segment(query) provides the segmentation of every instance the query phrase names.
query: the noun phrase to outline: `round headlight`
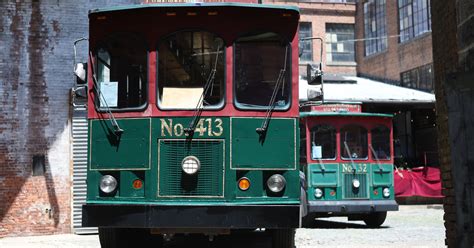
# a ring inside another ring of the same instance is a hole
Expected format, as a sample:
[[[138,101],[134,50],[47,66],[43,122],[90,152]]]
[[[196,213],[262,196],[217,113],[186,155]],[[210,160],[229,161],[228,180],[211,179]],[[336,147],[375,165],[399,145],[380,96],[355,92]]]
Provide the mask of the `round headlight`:
[[[105,175],[101,177],[100,184],[100,190],[105,193],[107,193],[107,194],[112,192],[116,189],[117,185],[117,181],[113,176],[109,175]]]
[[[390,189],[388,188],[384,188],[383,191],[383,196],[387,198],[390,196]]]
[[[267,181],[267,185],[269,189],[273,192],[277,193],[282,191],[285,187],[286,185],[286,181],[284,177],[282,175],[278,174],[273,174]]]
[[[323,192],[320,188],[316,188],[315,191],[314,196],[317,198],[321,198],[323,196]]]
[[[357,179],[353,179],[352,182],[353,187],[357,189],[358,188],[360,187],[360,181]]]
[[[192,175],[198,172],[200,168],[200,162],[198,158],[194,156],[186,156],[182,161],[182,169],[186,174],[191,175]]]

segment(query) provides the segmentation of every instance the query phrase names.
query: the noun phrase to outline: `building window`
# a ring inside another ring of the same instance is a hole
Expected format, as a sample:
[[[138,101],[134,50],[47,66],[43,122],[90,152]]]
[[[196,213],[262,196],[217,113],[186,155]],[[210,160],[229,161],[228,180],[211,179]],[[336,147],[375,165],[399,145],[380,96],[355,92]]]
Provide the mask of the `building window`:
[[[431,30],[431,21],[430,4],[430,0],[398,0],[399,16],[399,22],[400,42],[405,42]]]
[[[364,3],[364,19],[365,41],[365,55],[367,56],[387,50],[387,40],[386,17],[386,0],[369,0]]]
[[[401,85],[405,87],[417,89],[429,92],[434,92],[433,77],[433,69],[432,64],[429,64],[407,71],[401,73]]]
[[[312,37],[312,23],[310,22],[302,22],[300,23],[299,32],[299,36],[300,40],[299,45],[300,60],[303,61],[311,61],[313,60],[312,51],[312,40],[302,40],[300,39],[305,38]]]
[[[355,62],[354,41],[354,25],[348,24],[326,24],[326,46],[327,62]]]

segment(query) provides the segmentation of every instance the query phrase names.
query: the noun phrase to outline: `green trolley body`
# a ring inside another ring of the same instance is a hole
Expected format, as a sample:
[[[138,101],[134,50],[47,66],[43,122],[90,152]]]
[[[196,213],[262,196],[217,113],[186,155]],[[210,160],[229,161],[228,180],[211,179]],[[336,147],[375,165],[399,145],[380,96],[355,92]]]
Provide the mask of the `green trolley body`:
[[[149,4],[90,11],[90,25],[88,75],[88,119],[89,129],[87,191],[87,201],[83,208],[83,226],[98,226],[102,246],[111,247],[112,237],[119,237],[124,233],[168,234],[179,233],[228,233],[235,229],[248,229],[265,228],[274,232],[277,247],[286,247],[285,242],[293,242],[295,229],[300,223],[299,135],[298,82],[298,40],[297,33],[299,10],[292,7],[269,5],[251,5],[227,3],[208,4]]]
[[[394,199],[393,158],[393,142],[392,116],[384,114],[362,113],[359,105],[335,104],[307,107],[300,113],[301,119],[300,127],[301,137],[301,168],[305,175],[306,181],[306,195],[308,214],[303,219],[303,225],[309,227],[313,226],[314,217],[348,216],[350,220],[364,220],[369,226],[380,226],[386,218],[386,212],[398,210],[398,206]]]

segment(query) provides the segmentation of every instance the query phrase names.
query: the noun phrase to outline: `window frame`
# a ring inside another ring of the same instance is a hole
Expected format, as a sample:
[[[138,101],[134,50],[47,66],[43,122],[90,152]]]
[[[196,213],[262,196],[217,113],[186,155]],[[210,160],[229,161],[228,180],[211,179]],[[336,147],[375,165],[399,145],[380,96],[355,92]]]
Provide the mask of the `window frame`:
[[[339,156],[339,151],[338,147],[339,143],[338,138],[339,129],[337,124],[329,122],[318,122],[312,123],[312,125],[310,129],[308,126],[309,136],[311,136],[307,140],[309,147],[310,147],[309,152],[309,158],[313,161],[320,161],[318,160],[325,161],[334,161],[338,160]],[[334,152],[335,155],[334,158],[329,158],[313,159],[312,156],[312,130],[317,126],[329,126],[333,128],[334,132],[334,138],[335,143]]]
[[[355,161],[353,160],[362,161],[368,161],[370,156],[369,147],[369,130],[367,127],[367,126],[356,123],[349,123],[347,124],[341,125],[338,130],[339,132],[339,149],[341,149],[340,155],[340,159],[346,161]],[[343,147],[342,147],[344,143],[342,141],[342,131],[345,127],[349,127],[347,126],[357,126],[362,128],[365,129],[366,133],[366,140],[367,144],[366,149],[367,153],[366,157],[361,158],[359,157],[355,158],[351,158],[349,157],[345,158],[343,155],[344,153],[342,150]]]
[[[236,74],[235,45],[239,39],[247,36],[268,33],[273,33],[279,37],[281,42],[285,42],[287,47],[288,57],[286,73],[288,73],[289,79],[288,87],[287,87],[289,91],[288,96],[288,102],[285,106],[278,108],[277,106],[271,111],[285,112],[290,110],[292,106],[293,95],[292,76],[292,46],[291,41],[286,40],[280,33],[270,30],[261,31],[263,30],[256,30],[258,31],[248,32],[240,35],[236,37],[232,44],[232,76],[233,100],[233,104],[236,109],[246,111],[268,111],[268,105],[260,107],[247,106],[237,101],[237,91]]]
[[[370,128],[370,140],[369,145],[373,148],[368,150],[371,156],[372,160],[376,161],[390,161],[392,158],[393,157],[392,152],[392,146],[391,131],[390,127],[389,127],[385,124],[376,124]],[[388,158],[386,158],[382,159],[374,156],[372,149],[376,150],[375,149],[375,147],[373,145],[373,136],[374,138],[373,131],[375,129],[379,128],[381,127],[385,128],[388,132],[388,150],[389,148]]]
[[[387,51],[388,47],[388,42],[387,11],[387,7],[386,0],[369,0],[363,3],[364,29],[364,38],[369,40],[364,40],[364,56],[367,57],[375,55]],[[368,27],[372,30],[372,20],[376,21],[375,22],[375,31],[368,32],[369,28]],[[383,4],[377,4],[378,1],[383,1]],[[382,20],[383,18],[383,23],[378,22],[378,20]],[[373,12],[370,8],[374,8]],[[373,16],[369,15],[373,13]],[[384,39],[383,37],[378,35],[383,35]],[[379,9],[382,8],[382,10]]]
[[[227,70],[226,66],[227,54],[226,48],[227,49],[226,41],[220,34],[210,31],[206,29],[201,29],[188,28],[176,30],[165,35],[160,38],[156,43],[156,77],[155,82],[156,86],[155,88],[156,102],[155,104],[158,109],[162,111],[191,111],[196,110],[196,107],[192,108],[163,108],[161,105],[160,93],[160,89],[159,84],[160,84],[159,77],[159,65],[160,53],[159,48],[162,42],[166,42],[168,38],[180,32],[206,32],[214,35],[219,38],[223,41],[223,85],[223,89],[222,98],[217,105],[209,106],[203,106],[203,111],[218,111],[223,109],[226,105],[227,83]]]
[[[148,107],[150,99],[149,70],[150,61],[149,60],[150,51],[150,47],[146,38],[142,35],[137,33],[131,32],[116,32],[106,36],[98,43],[92,51],[94,63],[92,66],[93,68],[92,82],[92,86],[94,89],[94,97],[93,101],[96,112],[102,113],[110,111],[119,113],[124,112],[144,112]],[[98,53],[101,48],[105,50],[110,54],[110,52],[105,49],[107,42],[114,37],[120,36],[122,35],[130,35],[134,36],[143,43],[144,47],[146,60],[145,65],[146,70],[144,78],[145,90],[146,92],[144,102],[142,105],[135,107],[120,108],[100,106],[100,98],[102,93],[100,93],[100,84],[97,77],[99,63],[98,58]]]
[[[310,62],[314,61],[313,52],[313,44],[312,39],[303,41],[300,40],[298,44],[298,48],[299,50],[303,48],[299,46],[307,42],[309,45],[310,60],[303,59],[303,56],[304,50],[301,51],[301,56],[298,56],[301,58],[300,62]],[[299,27],[302,27],[302,24],[309,24],[309,36],[307,37],[312,37],[312,30],[313,26],[311,21],[301,21],[303,22],[299,22]],[[301,28],[299,28],[298,31],[299,39],[303,38],[307,38],[300,35],[301,33]]]
[[[328,40],[329,39],[325,39],[326,49],[326,58],[327,64],[331,65],[332,64],[336,65],[341,64],[345,65],[346,64],[355,64],[356,62],[356,53],[355,48],[356,50],[354,38],[355,40],[355,26],[354,24],[346,23],[326,23],[326,35],[337,34],[348,35],[352,34],[352,41],[348,40],[343,40],[342,42],[343,44],[347,42],[352,44],[352,52],[338,52],[334,53],[332,47],[332,44],[338,44],[338,42],[333,42],[332,39]],[[348,32],[347,33],[341,32],[329,32],[328,30],[330,26],[334,27],[339,26],[352,27],[352,33]],[[334,54],[351,54],[352,56],[352,60],[334,60]],[[328,45],[331,46],[330,50],[328,49]],[[331,60],[329,60],[329,55],[331,55]]]

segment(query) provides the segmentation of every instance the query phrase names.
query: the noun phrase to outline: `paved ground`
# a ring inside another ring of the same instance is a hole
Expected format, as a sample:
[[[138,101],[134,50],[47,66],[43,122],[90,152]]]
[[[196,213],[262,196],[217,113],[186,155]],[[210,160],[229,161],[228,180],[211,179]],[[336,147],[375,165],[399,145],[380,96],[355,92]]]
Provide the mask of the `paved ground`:
[[[444,240],[443,211],[440,205],[420,205],[416,206],[401,206],[399,212],[390,212],[382,228],[376,229],[369,229],[360,221],[347,222],[346,218],[322,219],[316,222],[317,229],[298,229],[296,235],[296,244],[297,248],[328,247],[382,247],[386,248],[399,247],[444,247]],[[53,235],[31,237],[9,238],[0,239],[0,248],[14,247],[35,248],[100,248],[97,235]],[[262,233],[256,233],[251,236],[222,237],[211,243],[203,238],[179,238],[166,244],[167,248],[188,247],[222,247],[229,248],[236,247],[256,247],[261,248],[270,247],[268,236]],[[252,246],[248,244],[251,239],[253,243]]]

